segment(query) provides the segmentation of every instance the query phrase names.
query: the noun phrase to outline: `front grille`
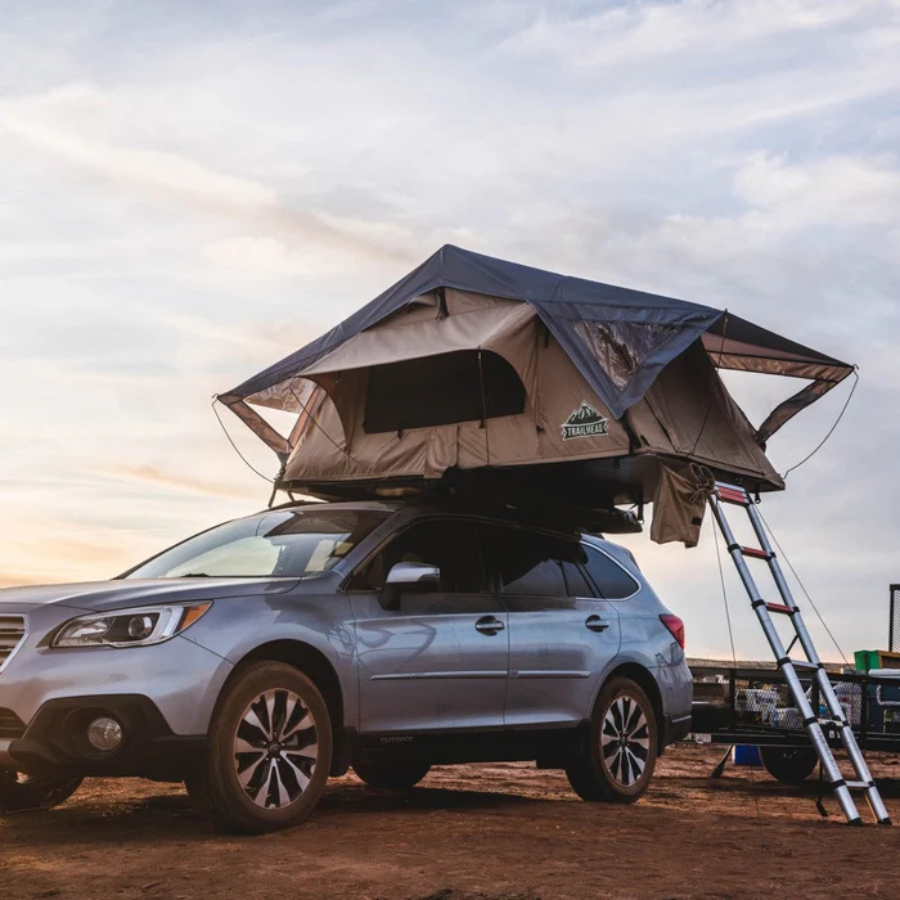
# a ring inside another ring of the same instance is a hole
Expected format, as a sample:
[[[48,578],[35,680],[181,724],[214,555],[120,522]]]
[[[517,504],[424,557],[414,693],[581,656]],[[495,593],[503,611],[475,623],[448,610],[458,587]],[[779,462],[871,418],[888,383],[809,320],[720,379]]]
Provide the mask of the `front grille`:
[[[24,617],[19,615],[6,615],[0,614],[0,673],[12,655],[25,638],[26,630]]]
[[[8,709],[0,708],[0,739],[18,739],[25,733],[25,726],[15,713]]]

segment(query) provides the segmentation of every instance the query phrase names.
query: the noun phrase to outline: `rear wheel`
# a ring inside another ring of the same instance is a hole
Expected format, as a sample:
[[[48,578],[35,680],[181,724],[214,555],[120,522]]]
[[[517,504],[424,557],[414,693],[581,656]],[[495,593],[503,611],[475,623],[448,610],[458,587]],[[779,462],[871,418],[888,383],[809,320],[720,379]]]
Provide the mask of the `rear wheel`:
[[[800,785],[813,773],[819,760],[815,750],[808,748],[786,748],[770,746],[759,748],[761,759],[765,768],[774,778],[787,784]]]
[[[328,709],[318,689],[308,677],[289,665],[273,662],[250,664],[223,692],[211,724],[207,754],[186,777],[187,790],[201,813],[220,829],[245,833],[264,833],[300,824],[312,811],[322,794],[329,774],[332,754],[332,731]]]
[[[82,778],[62,774],[38,776],[21,773],[5,769],[0,769],[0,812],[16,812],[52,808],[62,803],[74,793],[82,782]]]
[[[658,741],[658,726],[651,702],[640,686],[628,678],[618,677],[610,680],[600,692],[589,726],[589,730],[576,751],[575,758],[565,770],[573,790],[584,800],[620,803],[633,803],[641,797],[650,782],[656,761]]]
[[[372,787],[383,789],[402,791],[410,788],[417,784],[423,779],[430,769],[430,763],[416,762],[366,763],[360,762],[354,764],[354,769],[357,775],[363,782]]]

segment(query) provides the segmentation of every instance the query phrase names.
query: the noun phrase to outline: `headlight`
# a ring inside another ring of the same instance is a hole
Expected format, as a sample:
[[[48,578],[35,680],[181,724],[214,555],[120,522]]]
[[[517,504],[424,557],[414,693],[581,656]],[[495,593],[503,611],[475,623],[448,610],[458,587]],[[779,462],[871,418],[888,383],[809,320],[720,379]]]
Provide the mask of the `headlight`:
[[[194,604],[171,606],[159,606],[115,611],[107,614],[92,614],[79,617],[68,622],[59,629],[50,642],[51,647],[64,648],[96,646],[125,647],[158,644],[179,634],[204,615],[213,603],[208,601]]]

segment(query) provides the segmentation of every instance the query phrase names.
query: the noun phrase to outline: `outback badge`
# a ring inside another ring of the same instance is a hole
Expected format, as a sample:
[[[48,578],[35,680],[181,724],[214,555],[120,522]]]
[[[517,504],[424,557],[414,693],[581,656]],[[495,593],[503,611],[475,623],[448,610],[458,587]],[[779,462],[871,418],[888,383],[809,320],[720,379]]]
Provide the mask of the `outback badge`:
[[[608,434],[608,419],[586,401],[582,401],[580,407],[572,412],[568,419],[561,426],[562,436],[564,441],[577,438],[603,436]]]

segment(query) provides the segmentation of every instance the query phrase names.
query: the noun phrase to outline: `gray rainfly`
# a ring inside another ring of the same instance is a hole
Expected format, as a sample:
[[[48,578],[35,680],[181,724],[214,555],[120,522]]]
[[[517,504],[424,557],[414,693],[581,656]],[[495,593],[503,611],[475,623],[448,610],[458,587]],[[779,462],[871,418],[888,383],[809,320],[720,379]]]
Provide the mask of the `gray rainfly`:
[[[784,487],[763,452],[764,441],[795,413],[849,374],[851,367],[710,307],[567,278],[448,247],[327,335],[219,398],[277,452],[282,468],[276,484],[291,502],[198,534],[108,582],[0,590],[0,811],[53,806],[70,796],[84,776],[138,775],[184,782],[197,807],[217,826],[249,833],[298,824],[313,810],[329,777],[353,769],[372,788],[408,791],[436,764],[526,759],[565,771],[576,794],[589,801],[632,803],[647,790],[658,754],[690,728],[691,678],[685,662],[683,624],[657,597],[629,552],[603,539],[598,532],[640,528],[617,504],[654,502],[653,538],[695,543],[712,476],[724,476],[754,492]],[[717,370],[722,367],[795,376],[807,384],[755,430],[725,389]],[[297,414],[291,435],[281,436],[258,412],[260,405]]]

